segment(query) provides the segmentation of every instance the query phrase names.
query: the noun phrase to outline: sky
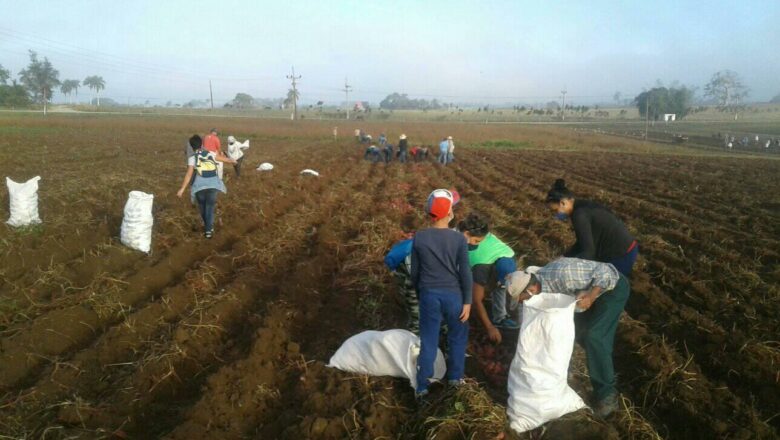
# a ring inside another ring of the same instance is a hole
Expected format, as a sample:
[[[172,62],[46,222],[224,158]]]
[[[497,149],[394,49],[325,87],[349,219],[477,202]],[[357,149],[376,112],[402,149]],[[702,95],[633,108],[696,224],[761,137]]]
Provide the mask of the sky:
[[[256,97],[283,98],[291,84],[286,77],[294,66],[303,103],[342,104],[345,76],[353,88],[349,101],[364,100],[376,103],[392,92],[406,93],[413,97],[460,103],[541,103],[558,99],[565,88],[567,102],[577,105],[611,101],[616,91],[629,99],[660,81],[668,85],[675,82],[701,90],[715,72],[727,69],[737,72],[751,91],[749,101],[767,101],[780,92],[780,0],[704,1],[527,1],[395,0],[329,1],[66,0],[0,0],[0,64],[15,76],[28,62],[28,48],[48,58],[60,72],[60,79],[81,79],[89,75],[101,75],[107,83],[102,95],[120,102],[161,104],[209,98],[210,79],[216,106],[243,92]],[[93,93],[82,87],[79,99],[89,99]]]

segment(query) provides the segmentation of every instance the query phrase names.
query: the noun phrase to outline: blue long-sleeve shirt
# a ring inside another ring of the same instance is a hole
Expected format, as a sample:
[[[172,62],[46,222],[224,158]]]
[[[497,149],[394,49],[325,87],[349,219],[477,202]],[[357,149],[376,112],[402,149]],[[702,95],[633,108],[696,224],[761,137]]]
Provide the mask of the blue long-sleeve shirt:
[[[447,291],[455,293],[460,293],[464,304],[472,304],[472,274],[469,264],[467,243],[465,237],[460,233],[450,229],[429,228],[416,233],[412,246],[411,268],[412,282],[417,291],[421,293],[427,291]]]

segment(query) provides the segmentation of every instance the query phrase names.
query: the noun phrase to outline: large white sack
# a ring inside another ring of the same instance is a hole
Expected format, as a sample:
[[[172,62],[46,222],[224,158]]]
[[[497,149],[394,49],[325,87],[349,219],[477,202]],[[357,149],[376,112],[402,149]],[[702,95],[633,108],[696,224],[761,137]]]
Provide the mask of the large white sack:
[[[300,174],[305,175],[319,176],[319,174],[318,172],[311,169],[305,169],[301,171]]]
[[[220,180],[224,179],[223,178],[224,169],[224,165],[223,162],[217,161],[216,166],[217,164],[217,173]]]
[[[512,429],[521,433],[538,427],[545,423],[586,406],[584,402],[567,383],[568,369],[575,337],[574,312],[576,301],[574,297],[562,294],[543,293],[532,297],[523,303],[523,317],[516,352],[509,371],[508,386],[509,395],[507,411]]]
[[[41,220],[39,216],[38,205],[38,183],[41,176],[37,176],[23,183],[18,183],[13,181],[7,177],[6,181],[9,194],[10,210],[10,216],[7,222],[10,226],[19,227],[34,224],[40,224]]]
[[[257,169],[259,171],[269,171],[274,169],[274,166],[270,163],[265,162],[265,163],[260,164]]]
[[[389,376],[409,379],[411,386],[416,389],[417,360],[420,350],[420,338],[410,331],[399,329],[383,331],[365,331],[348,338],[330,359],[328,366],[345,371],[376,376]],[[446,372],[446,363],[442,353],[437,347],[433,379],[441,380]]]
[[[124,215],[120,233],[120,239],[123,244],[131,248],[147,253],[150,251],[153,221],[152,208],[154,195],[139,191],[131,191],[124,209]]]

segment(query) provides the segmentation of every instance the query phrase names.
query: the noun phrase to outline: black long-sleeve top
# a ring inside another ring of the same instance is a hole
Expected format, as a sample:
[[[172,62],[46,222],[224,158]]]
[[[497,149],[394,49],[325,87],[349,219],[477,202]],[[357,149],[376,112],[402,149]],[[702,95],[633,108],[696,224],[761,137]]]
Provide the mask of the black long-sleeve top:
[[[595,202],[584,200],[575,200],[574,207],[571,218],[577,241],[563,256],[602,262],[610,262],[626,254],[635,240],[621,220],[606,207]]]

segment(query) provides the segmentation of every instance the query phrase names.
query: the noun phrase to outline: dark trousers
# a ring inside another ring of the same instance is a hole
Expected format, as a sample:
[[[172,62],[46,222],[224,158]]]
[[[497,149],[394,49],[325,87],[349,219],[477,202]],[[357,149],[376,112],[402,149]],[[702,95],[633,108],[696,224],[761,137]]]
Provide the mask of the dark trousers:
[[[407,161],[407,151],[405,150],[400,150],[399,153],[399,157],[398,155],[399,162],[404,163]]]
[[[637,243],[633,248],[633,249],[621,257],[609,262],[611,264],[622,274],[627,278],[630,279],[631,277],[633,267],[638,256],[639,248]]]
[[[619,318],[623,311],[630,294],[630,286],[626,277],[621,274],[618,282],[615,288],[602,294],[587,311],[575,314],[576,338],[586,351],[588,370],[594,392],[594,397],[597,402],[617,392],[613,361],[613,349],[615,336]]]
[[[218,191],[217,189],[204,189],[195,193],[196,200],[197,200],[201,217],[204,223],[205,232],[213,231],[214,215]]]
[[[447,360],[447,380],[458,380],[463,378],[465,367],[465,355],[469,329],[468,324],[460,321],[459,317],[462,311],[463,304],[460,292],[425,291],[420,293],[419,302],[421,345],[417,368],[417,392],[421,392],[427,389],[434,372],[434,363],[437,353],[441,324],[443,320],[448,326],[447,336],[448,353]]]
[[[238,159],[236,164],[234,164],[234,167],[236,174],[237,177],[240,177],[240,172],[242,163],[244,159],[244,156],[242,156],[242,157]]]

